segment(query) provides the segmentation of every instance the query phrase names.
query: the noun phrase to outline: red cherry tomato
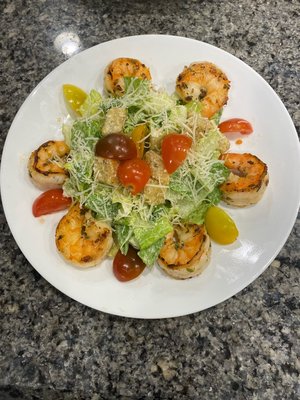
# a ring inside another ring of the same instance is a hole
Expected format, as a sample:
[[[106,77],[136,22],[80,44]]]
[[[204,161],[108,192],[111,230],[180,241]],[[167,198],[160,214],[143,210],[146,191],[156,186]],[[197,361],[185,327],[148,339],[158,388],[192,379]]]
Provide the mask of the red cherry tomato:
[[[129,281],[139,276],[143,271],[145,267],[144,263],[137,254],[136,250],[130,246],[126,255],[122,254],[120,250],[119,250],[114,259],[113,264],[113,270],[114,274],[118,280],[124,282]]]
[[[137,157],[137,149],[135,144],[133,140],[127,136],[123,134],[109,134],[98,140],[96,145],[95,154],[102,157],[112,159],[121,160],[125,160],[132,159]]]
[[[169,134],[165,136],[162,142],[162,157],[165,168],[169,174],[173,173],[184,161],[186,159],[187,153],[190,148],[192,144],[192,140],[190,137],[183,134],[177,134]]]
[[[219,124],[218,129],[223,133],[234,133],[249,134],[253,132],[253,129],[251,123],[243,119],[238,118],[234,118],[225,121]]]
[[[143,189],[147,183],[151,176],[151,170],[149,165],[143,160],[138,158],[133,158],[135,159],[125,161],[121,163],[118,167],[117,174],[119,180],[123,186],[127,186],[131,188],[131,193],[135,195],[143,190]]]
[[[41,194],[34,202],[32,208],[32,212],[34,217],[38,217],[44,215],[56,212],[63,210],[69,207],[72,202],[72,199],[64,196],[62,189],[51,189]]]

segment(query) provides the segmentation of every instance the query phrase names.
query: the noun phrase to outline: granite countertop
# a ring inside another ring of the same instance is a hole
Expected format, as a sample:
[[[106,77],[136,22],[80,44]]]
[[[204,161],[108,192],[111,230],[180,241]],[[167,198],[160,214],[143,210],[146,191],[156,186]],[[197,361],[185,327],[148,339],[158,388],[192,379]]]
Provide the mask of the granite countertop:
[[[1,236],[0,240],[1,292],[0,399],[124,399],[293,399],[300,398],[299,361],[299,218],[285,245],[271,265],[258,279],[240,293],[214,308],[180,318],[157,320],[134,320],[108,315],[91,309],[72,300],[55,289],[36,272],[22,254],[10,232],[1,206],[0,216]],[[81,40],[81,50],[111,39],[124,36],[151,33],[176,35],[194,38],[217,46],[235,55],[250,65],[271,85],[281,98],[298,129],[300,124],[299,97],[299,30],[300,4],[298,0],[258,1],[183,1],[79,0],[75,2],[64,0],[2,0],[0,6],[2,96],[1,101],[1,152],[10,125],[19,107],[38,82],[69,56],[54,48],[54,40],[62,32],[74,32]]]

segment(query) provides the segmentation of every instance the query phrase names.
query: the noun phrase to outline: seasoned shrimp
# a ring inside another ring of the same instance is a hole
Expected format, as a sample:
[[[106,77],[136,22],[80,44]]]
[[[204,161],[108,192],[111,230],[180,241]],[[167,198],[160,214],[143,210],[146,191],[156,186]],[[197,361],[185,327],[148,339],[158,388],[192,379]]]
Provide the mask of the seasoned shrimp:
[[[183,101],[188,102],[194,100],[200,100],[202,105],[201,114],[205,117],[210,118],[226,104],[228,99],[228,93],[230,86],[230,82],[222,70],[210,62],[195,62],[184,68],[177,78],[176,83],[176,92]]]
[[[107,255],[113,243],[111,228],[106,223],[95,220],[92,216],[90,211],[80,208],[79,204],[76,203],[70,208],[68,212],[60,221],[56,229],[56,246],[65,259],[75,265],[84,268],[95,266],[97,264]]]
[[[31,153],[28,164],[28,168],[29,174],[34,184],[39,188],[43,190],[59,188],[61,187],[68,176],[67,172],[61,167],[57,161],[59,159],[64,159],[68,154],[70,150],[64,141],[47,141],[36,150]]]
[[[193,277],[201,273],[207,265],[210,257],[210,250],[211,246],[209,237],[204,226],[204,225],[189,224],[183,227],[179,225],[175,226],[172,232],[167,235],[165,242],[160,252],[158,260],[159,265],[163,268],[166,273],[177,279],[185,279]]]
[[[124,77],[134,77],[139,78],[143,80],[151,80],[150,70],[142,63],[139,60],[130,58],[118,58],[111,62],[111,63],[107,68],[105,72],[105,76],[104,81],[105,87],[108,92],[119,96],[123,95],[125,90],[125,86]]]
[[[226,182],[222,184],[220,188],[222,193],[223,200],[228,204],[240,207],[245,207],[257,203],[261,198],[269,182],[269,178],[267,165],[254,155],[247,153],[242,154],[234,153],[230,153],[226,154],[222,154],[222,158],[226,167],[230,169],[230,174]]]

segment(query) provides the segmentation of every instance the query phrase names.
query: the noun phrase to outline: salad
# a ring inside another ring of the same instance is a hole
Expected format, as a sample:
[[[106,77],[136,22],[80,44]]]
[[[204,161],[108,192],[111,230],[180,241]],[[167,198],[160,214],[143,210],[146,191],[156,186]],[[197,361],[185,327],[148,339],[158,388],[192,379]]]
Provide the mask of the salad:
[[[43,192],[33,203],[33,213],[35,217],[65,209],[69,209],[56,228],[56,245],[58,250],[67,261],[81,268],[97,266],[105,257],[113,257],[113,272],[119,281],[128,281],[140,275],[146,267],[152,267],[156,262],[171,277],[179,279],[191,278],[201,273],[209,263],[211,248],[211,239],[225,245],[234,242],[239,234],[233,221],[218,205],[222,200],[234,206],[243,207],[259,202],[268,184],[268,167],[254,155],[229,153],[230,143],[225,134],[229,132],[252,133],[252,128],[248,121],[236,118],[220,123],[223,108],[227,103],[230,83],[223,71],[210,62],[193,63],[182,71],[176,79],[175,93],[171,94],[152,83],[150,70],[137,59],[121,58],[112,61],[105,71],[105,90],[103,94],[93,89],[88,94],[76,86],[67,84],[63,86],[64,96],[73,116],[72,121],[64,124],[62,128],[64,141],[49,140],[32,153],[29,159],[28,168],[31,179]]]

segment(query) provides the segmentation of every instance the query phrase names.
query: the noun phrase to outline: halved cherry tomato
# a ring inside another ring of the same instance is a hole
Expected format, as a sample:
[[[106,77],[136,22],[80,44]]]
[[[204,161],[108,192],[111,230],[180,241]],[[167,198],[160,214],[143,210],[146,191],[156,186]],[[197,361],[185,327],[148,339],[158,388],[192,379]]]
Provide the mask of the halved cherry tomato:
[[[78,87],[74,85],[68,84],[64,84],[63,87],[63,92],[65,100],[67,104],[76,114],[81,115],[80,108],[81,106],[84,102],[87,97],[87,95],[83,90]]]
[[[72,202],[72,199],[64,196],[62,189],[52,189],[42,193],[34,202],[32,208],[32,212],[35,217],[39,217],[39,216],[48,214],[60,211],[65,209],[69,207]]]
[[[132,159],[137,157],[137,149],[135,144],[133,140],[126,135],[122,134],[112,133],[114,134],[109,134],[98,140],[96,145],[95,154],[98,156],[111,159],[122,160],[127,160]]]
[[[238,118],[234,118],[221,122],[218,127],[221,132],[224,133],[234,133],[249,134],[253,132],[253,129],[251,123],[246,120]]]
[[[192,144],[192,140],[190,137],[183,134],[179,134],[173,133],[175,134],[169,134],[164,137],[161,148],[162,150],[162,157],[165,168],[169,174],[173,173],[184,161],[186,159],[187,153],[190,148]]]
[[[130,245],[128,251],[126,255],[122,254],[120,250],[119,250],[114,259],[113,264],[113,270],[114,274],[118,280],[124,282],[129,281],[139,276],[143,271],[145,267],[144,263],[137,254],[137,251],[132,247]]]
[[[208,210],[205,217],[205,225],[208,233],[212,240],[220,244],[230,244],[234,242],[238,236],[239,232],[234,222],[228,214],[222,209],[215,206],[211,206]]]
[[[131,188],[131,193],[135,195],[143,190],[143,189],[147,183],[151,176],[151,170],[149,165],[142,159],[136,158],[122,162],[118,167],[117,174],[119,180],[123,186],[127,186]]]

